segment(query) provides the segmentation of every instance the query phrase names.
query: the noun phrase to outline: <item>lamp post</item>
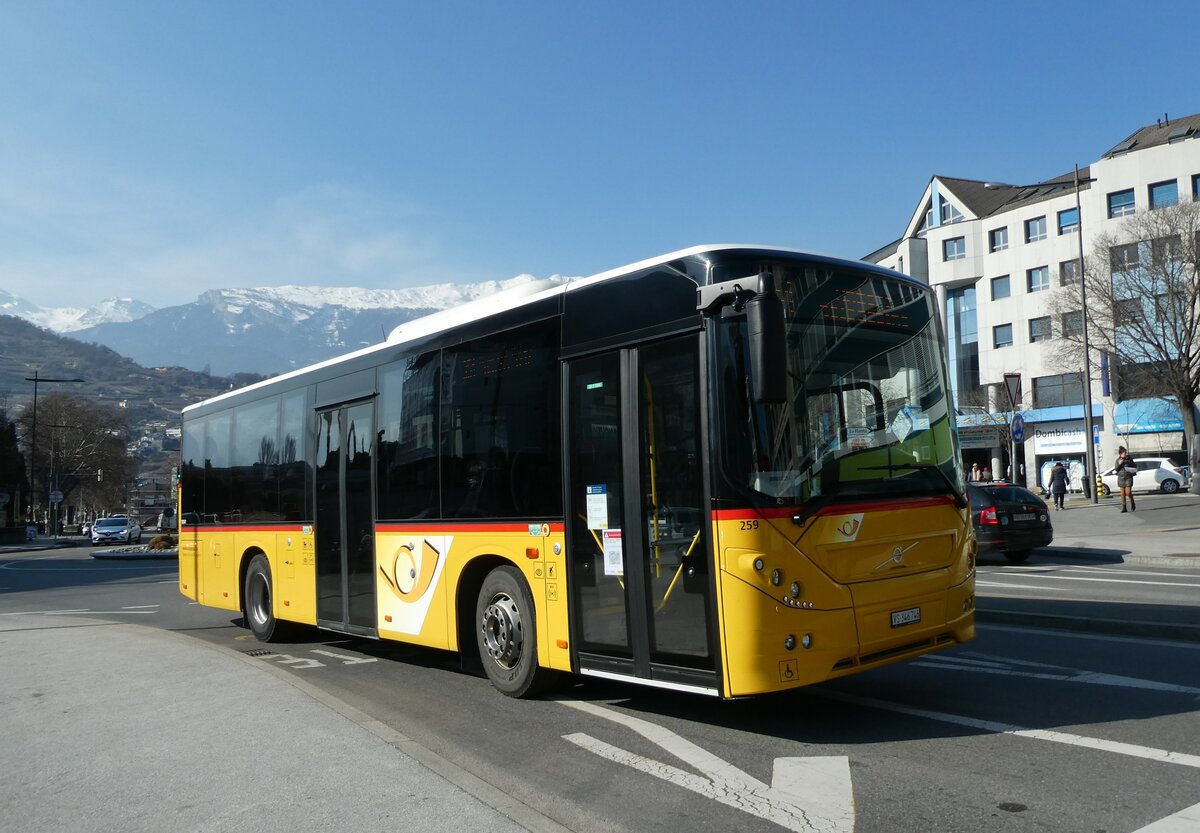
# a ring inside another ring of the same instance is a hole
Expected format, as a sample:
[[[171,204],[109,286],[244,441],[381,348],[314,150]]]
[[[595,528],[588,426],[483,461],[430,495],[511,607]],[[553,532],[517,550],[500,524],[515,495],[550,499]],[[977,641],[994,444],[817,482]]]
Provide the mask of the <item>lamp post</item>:
[[[33,377],[25,377],[25,381],[33,382],[34,386],[33,405],[31,424],[30,464],[30,520],[36,523],[36,518],[34,517],[35,501],[37,494],[37,488],[35,480],[35,467],[37,424],[37,410],[38,388],[39,384],[50,383],[81,383],[86,381],[80,378],[64,379],[39,377],[39,371],[35,371]]]
[[[1096,453],[1094,447],[1093,430],[1090,351],[1088,333],[1088,317],[1080,189],[1081,183],[1096,181],[1090,177],[1080,178],[1078,164],[1074,168],[1073,184],[1077,219],[1076,228],[1079,263],[1079,273],[1083,359],[1084,433],[1084,444],[1086,489],[1093,503],[1098,503],[1098,491],[1096,483]],[[1025,189],[1038,188],[1052,188],[1067,183],[1059,181],[1017,186],[1004,183],[984,183],[985,189],[996,190],[1003,188]]]

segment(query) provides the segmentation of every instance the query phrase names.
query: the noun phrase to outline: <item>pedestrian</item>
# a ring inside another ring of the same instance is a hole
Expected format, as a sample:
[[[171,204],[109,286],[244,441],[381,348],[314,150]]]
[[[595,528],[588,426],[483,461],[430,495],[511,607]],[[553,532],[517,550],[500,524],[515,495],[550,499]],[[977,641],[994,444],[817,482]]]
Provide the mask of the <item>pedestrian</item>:
[[[1136,464],[1132,456],[1124,446],[1119,446],[1116,464],[1117,482],[1121,495],[1122,506],[1121,513],[1127,512],[1126,503],[1128,502],[1129,510],[1136,511],[1136,505],[1134,500],[1132,487],[1134,478],[1137,472]]]
[[[981,472],[978,463],[974,463],[968,476],[968,481],[976,482],[981,479]]]
[[[1061,462],[1056,462],[1051,470],[1049,478],[1049,486],[1054,502],[1056,511],[1064,510],[1064,500],[1070,480],[1069,474],[1067,470]]]
[[[989,467],[985,466],[982,470],[981,475],[981,480],[989,483],[992,479],[992,475]]]

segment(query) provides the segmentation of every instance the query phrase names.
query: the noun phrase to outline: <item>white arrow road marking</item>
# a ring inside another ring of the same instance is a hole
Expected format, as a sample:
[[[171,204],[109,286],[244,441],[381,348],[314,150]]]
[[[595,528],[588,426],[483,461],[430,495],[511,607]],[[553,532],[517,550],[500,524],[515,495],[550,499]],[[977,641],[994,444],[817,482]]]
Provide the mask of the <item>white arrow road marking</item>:
[[[612,746],[583,733],[566,734],[565,739],[602,757],[628,766],[799,833],[849,833],[854,830],[855,810],[848,760],[845,756],[813,758],[786,757],[775,760],[771,786],[764,784],[731,764],[665,728],[646,721],[582,701],[560,700],[563,705],[624,725],[701,772],[705,777]]]
[[[289,655],[269,655],[262,658],[275,661],[289,666],[295,669],[305,669],[312,668],[323,667],[326,665],[318,660],[307,658],[299,658]]]
[[[1200,804],[1196,804],[1177,813],[1159,820],[1134,832],[1135,833],[1195,833],[1196,830],[1200,830]]]
[[[348,665],[378,662],[377,658],[357,657],[335,653],[330,651],[314,649],[310,652],[328,657],[341,660],[344,665]]]

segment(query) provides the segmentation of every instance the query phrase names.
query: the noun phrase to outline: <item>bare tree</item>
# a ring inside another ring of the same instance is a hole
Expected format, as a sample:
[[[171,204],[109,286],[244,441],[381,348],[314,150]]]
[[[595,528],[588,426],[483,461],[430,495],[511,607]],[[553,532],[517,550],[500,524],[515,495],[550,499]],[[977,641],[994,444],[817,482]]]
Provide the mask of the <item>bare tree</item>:
[[[1180,409],[1188,449],[1194,445],[1194,406],[1200,391],[1200,202],[1191,201],[1135,213],[1094,238],[1083,274],[1088,301],[1088,335],[1091,348],[1106,351],[1119,370],[1115,374],[1122,398],[1173,396]],[[1065,350],[1060,351],[1064,372],[1075,372],[1082,364],[1081,308],[1076,275],[1064,274],[1062,283],[1077,290],[1057,293],[1052,309],[1057,314]]]
[[[34,500],[38,504],[45,500],[49,491],[55,489],[63,494],[63,504],[74,503],[91,511],[110,510],[124,505],[125,491],[135,472],[136,464],[127,451],[129,427],[124,414],[116,408],[98,404],[87,398],[67,393],[55,392],[39,399],[37,448],[33,450]],[[32,413],[21,416],[22,434],[32,440]]]

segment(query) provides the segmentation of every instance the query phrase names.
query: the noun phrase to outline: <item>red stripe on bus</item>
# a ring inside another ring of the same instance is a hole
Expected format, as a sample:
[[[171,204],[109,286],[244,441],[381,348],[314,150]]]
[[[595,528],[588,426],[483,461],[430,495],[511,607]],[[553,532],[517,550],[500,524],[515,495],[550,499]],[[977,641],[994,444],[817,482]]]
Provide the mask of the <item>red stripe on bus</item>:
[[[953,498],[946,496],[929,497],[905,499],[901,498],[858,503],[837,504],[823,507],[807,520],[811,520],[826,515],[838,515],[885,511],[898,511],[954,504]],[[772,519],[789,518],[803,511],[803,506],[777,507],[757,509],[747,508],[715,510],[714,519],[720,521],[732,521],[762,518]]]
[[[272,525],[268,526],[255,524],[221,523],[206,523],[198,525],[185,524],[181,526],[181,531],[186,532],[263,532],[300,533],[303,525]]]
[[[528,535],[531,526],[540,526],[544,524],[526,523],[463,523],[453,524],[444,522],[429,524],[415,522],[404,524],[389,523],[376,525],[376,531],[383,533],[419,531],[437,533],[465,533],[481,532],[522,534]],[[551,533],[563,533],[565,528],[562,522],[548,524]]]

